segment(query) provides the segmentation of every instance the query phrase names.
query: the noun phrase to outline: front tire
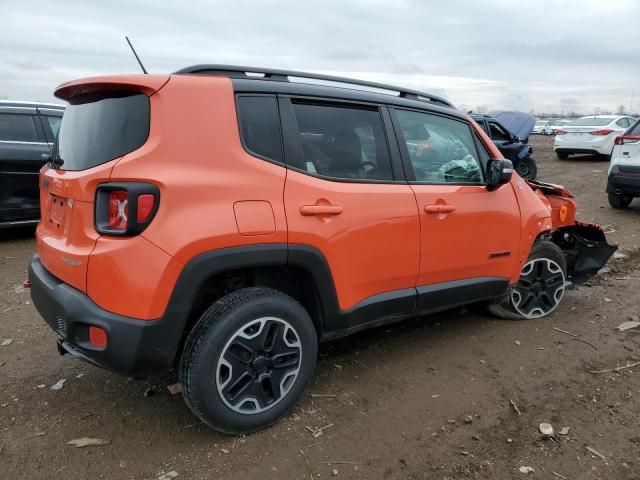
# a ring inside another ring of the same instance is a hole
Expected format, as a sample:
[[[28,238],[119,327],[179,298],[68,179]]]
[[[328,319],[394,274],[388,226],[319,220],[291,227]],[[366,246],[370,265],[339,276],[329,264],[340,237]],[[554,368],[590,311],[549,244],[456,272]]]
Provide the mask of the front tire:
[[[554,311],[560,303],[564,295],[567,273],[566,259],[561,249],[553,243],[545,240],[535,243],[525,264],[522,269],[519,281],[511,287],[508,295],[498,301],[488,305],[489,312],[499,318],[513,320],[540,318],[548,315]]]
[[[188,337],[180,363],[179,377],[184,399],[195,415],[212,428],[227,434],[251,433],[271,425],[284,415],[300,399],[311,379],[315,368],[318,341],[314,325],[305,309],[294,299],[276,290],[258,287],[250,287],[233,292],[214,303],[202,316]]]
[[[519,161],[516,169],[517,173],[525,180],[534,180],[537,175],[537,166],[534,159],[529,156]]]
[[[608,200],[610,204],[613,208],[620,209],[624,209],[628,208],[633,199],[633,196],[628,196],[612,193],[608,193]]]

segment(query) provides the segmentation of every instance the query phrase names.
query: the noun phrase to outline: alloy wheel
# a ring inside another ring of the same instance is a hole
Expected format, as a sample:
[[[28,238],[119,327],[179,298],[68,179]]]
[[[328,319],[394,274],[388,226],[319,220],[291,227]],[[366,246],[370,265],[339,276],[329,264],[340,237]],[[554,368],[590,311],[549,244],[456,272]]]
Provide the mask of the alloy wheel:
[[[549,314],[558,306],[564,294],[566,281],[564,272],[558,263],[548,258],[537,258],[526,263],[522,269],[520,278],[517,284],[512,287],[511,296],[511,302],[516,311],[526,318],[539,318]]]
[[[284,398],[294,384],[300,370],[302,354],[300,338],[294,328],[285,320],[274,317],[265,317],[247,323],[233,334],[220,355],[216,370],[216,384],[220,397],[229,408],[238,413],[247,414],[255,414],[268,410]]]

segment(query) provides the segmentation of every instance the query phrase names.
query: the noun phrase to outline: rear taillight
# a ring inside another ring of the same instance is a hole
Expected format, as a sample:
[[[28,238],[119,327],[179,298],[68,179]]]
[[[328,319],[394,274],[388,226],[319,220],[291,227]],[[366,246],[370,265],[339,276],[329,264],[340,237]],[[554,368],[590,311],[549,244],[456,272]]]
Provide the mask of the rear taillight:
[[[608,129],[601,129],[603,130],[599,130],[590,132],[591,135],[598,136],[606,136],[613,132],[614,132],[614,130]]]
[[[159,206],[159,189],[153,184],[133,182],[120,182],[116,183],[107,183],[99,185],[96,191],[95,212],[95,226],[98,233],[109,235],[124,236],[136,235],[142,232],[152,220]]]
[[[109,228],[120,231],[126,231],[128,224],[128,195],[126,191],[122,190],[114,190],[109,192],[109,197],[108,224]]]
[[[567,131],[566,131],[559,129],[560,130],[556,130],[556,136],[559,136],[567,134]]]
[[[615,145],[622,145],[626,143],[633,143],[640,142],[640,136],[632,135],[628,135],[626,136],[620,136],[616,137],[615,141]]]

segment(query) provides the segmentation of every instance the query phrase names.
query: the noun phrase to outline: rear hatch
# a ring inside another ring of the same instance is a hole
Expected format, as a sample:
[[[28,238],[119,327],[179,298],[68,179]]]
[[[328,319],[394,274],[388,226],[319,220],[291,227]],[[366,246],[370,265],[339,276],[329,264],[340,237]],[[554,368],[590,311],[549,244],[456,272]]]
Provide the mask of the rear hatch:
[[[168,76],[139,75],[123,77],[103,77],[64,84],[56,90],[56,96],[70,102],[63,117],[51,161],[40,171],[40,192],[41,218],[37,232],[37,247],[43,264],[53,275],[85,293],[88,258],[99,237],[94,225],[94,209],[96,186],[109,180],[112,168],[120,158],[144,145],[148,138],[150,125],[150,96],[168,81]]]

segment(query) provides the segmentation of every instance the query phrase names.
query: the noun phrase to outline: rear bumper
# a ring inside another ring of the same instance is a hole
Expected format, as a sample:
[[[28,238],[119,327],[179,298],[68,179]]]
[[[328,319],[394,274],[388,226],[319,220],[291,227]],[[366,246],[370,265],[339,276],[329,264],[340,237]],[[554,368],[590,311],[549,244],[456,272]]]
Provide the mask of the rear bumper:
[[[632,166],[628,166],[614,165],[609,173],[606,192],[630,196],[640,196],[640,167]]]
[[[600,149],[592,148],[581,148],[577,147],[573,148],[569,147],[554,147],[554,151],[557,153],[576,154],[604,154],[605,152]]]
[[[96,365],[122,374],[136,376],[146,376],[163,373],[172,367],[180,339],[176,335],[167,319],[153,320],[138,320],[111,313],[97,306],[88,296],[58,279],[45,268],[37,254],[32,257],[29,266],[29,279],[31,283],[31,297],[34,305],[42,317],[60,337],[59,350]],[[108,340],[106,348],[100,349],[91,345],[88,336],[89,326],[98,326],[106,331]]]

